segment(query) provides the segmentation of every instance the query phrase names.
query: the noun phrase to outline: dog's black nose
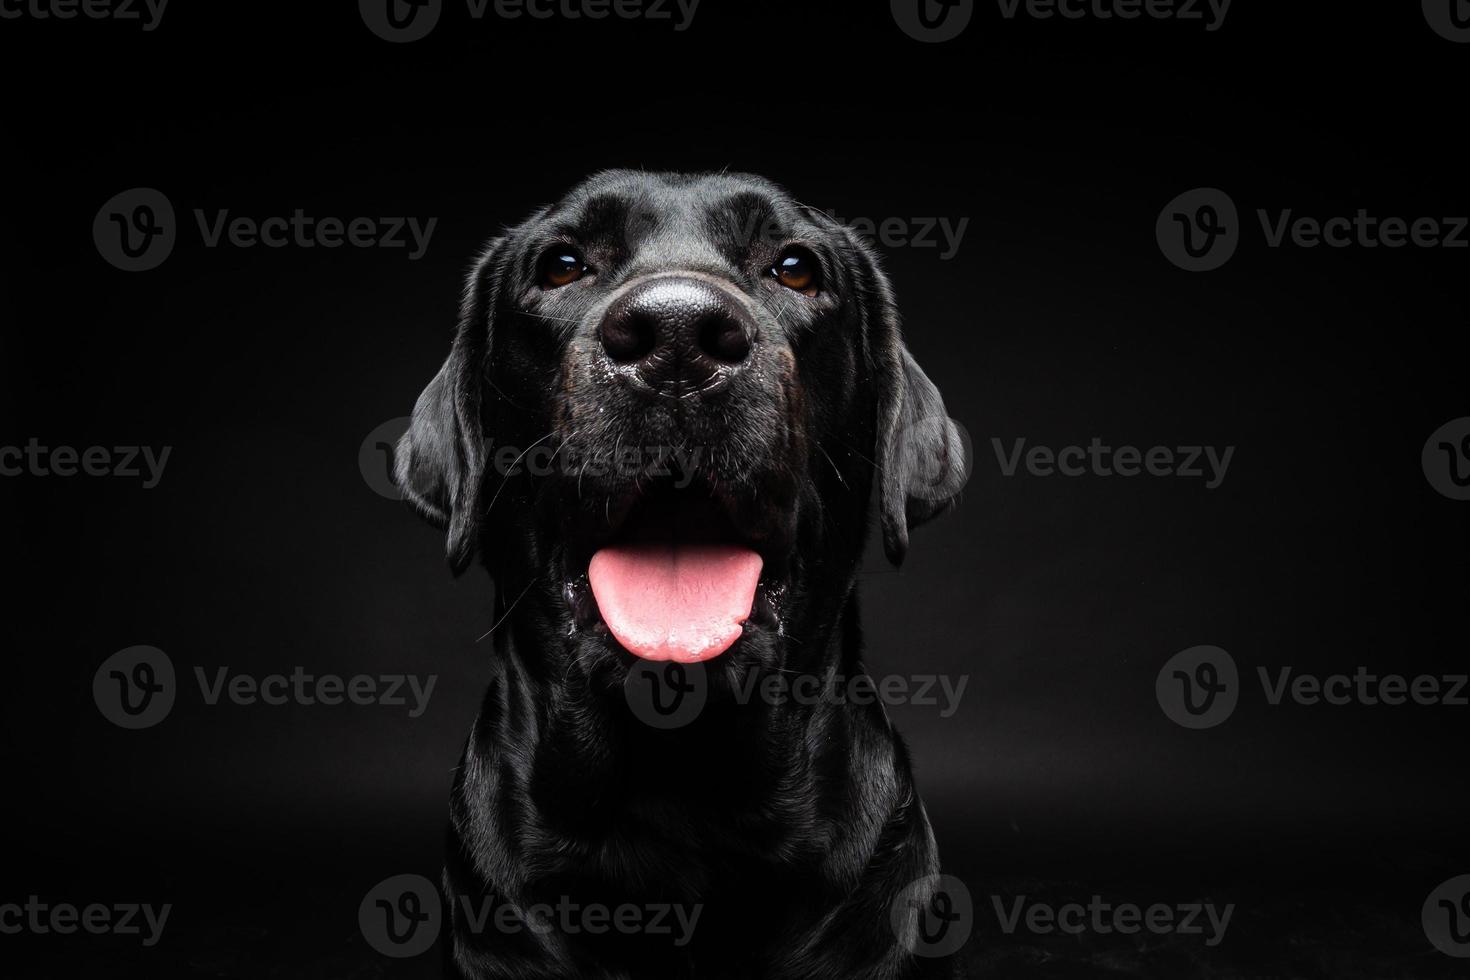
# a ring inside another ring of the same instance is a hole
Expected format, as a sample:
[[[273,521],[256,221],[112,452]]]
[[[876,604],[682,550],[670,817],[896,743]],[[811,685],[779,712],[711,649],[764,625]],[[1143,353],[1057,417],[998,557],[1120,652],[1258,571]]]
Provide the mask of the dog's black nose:
[[[631,288],[611,304],[598,331],[605,352],[617,364],[631,367],[639,380],[656,394],[680,397],[713,392],[722,386],[748,361],[755,331],[755,321],[736,298],[721,287],[691,276],[671,275],[650,279]]]

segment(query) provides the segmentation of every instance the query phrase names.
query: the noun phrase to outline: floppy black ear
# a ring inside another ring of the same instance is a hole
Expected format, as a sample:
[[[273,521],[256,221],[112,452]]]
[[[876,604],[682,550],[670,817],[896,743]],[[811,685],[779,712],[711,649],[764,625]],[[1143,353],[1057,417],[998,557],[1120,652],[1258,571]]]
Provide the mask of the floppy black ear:
[[[966,480],[965,447],[957,424],[948,417],[940,393],[899,339],[895,323],[885,355],[880,394],[880,517],[885,554],[894,565],[901,565],[908,547],[910,529],[950,509]]]
[[[472,561],[479,532],[480,495],[485,469],[485,408],[483,396],[491,339],[495,287],[498,280],[497,260],[500,240],[488,245],[467,277],[458,326],[448,358],[416,401],[410,425],[395,451],[394,477],[398,488],[421,515],[447,531],[447,559],[456,576]]]

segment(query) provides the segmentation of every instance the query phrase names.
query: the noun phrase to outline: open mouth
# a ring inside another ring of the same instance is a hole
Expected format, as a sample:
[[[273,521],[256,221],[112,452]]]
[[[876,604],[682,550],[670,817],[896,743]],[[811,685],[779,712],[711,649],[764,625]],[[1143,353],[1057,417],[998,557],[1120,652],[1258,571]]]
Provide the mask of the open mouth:
[[[625,497],[616,508],[609,504],[596,531],[583,537],[582,549],[568,551],[567,595],[577,630],[604,628],[628,654],[650,661],[701,662],[722,655],[751,630],[779,629],[787,562],[777,521],[723,499],[699,482],[679,490],[664,482]]]

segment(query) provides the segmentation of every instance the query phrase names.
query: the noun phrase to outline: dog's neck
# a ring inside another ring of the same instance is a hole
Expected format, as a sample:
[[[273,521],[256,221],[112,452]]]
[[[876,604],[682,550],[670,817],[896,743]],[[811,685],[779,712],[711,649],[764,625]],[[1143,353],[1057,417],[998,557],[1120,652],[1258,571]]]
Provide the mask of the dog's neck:
[[[474,738],[499,753],[513,749],[528,756],[522,785],[497,785],[496,792],[514,795],[526,821],[591,848],[624,834],[641,836],[693,825],[702,852],[725,850],[724,859],[826,862],[831,846],[829,821],[867,811],[859,836],[874,847],[886,817],[907,804],[912,794],[901,747],[891,733],[881,705],[820,697],[770,699],[752,694],[763,677],[790,675],[789,669],[741,674],[736,683],[744,691],[738,699],[713,698],[695,720],[673,731],[656,731],[631,713],[620,689],[590,674],[566,651],[546,650],[548,604],[526,597],[509,613],[509,622],[495,633],[501,674],[492,686]],[[844,590],[834,590],[833,609],[808,610],[799,659],[820,681],[859,672],[860,631],[853,582]]]

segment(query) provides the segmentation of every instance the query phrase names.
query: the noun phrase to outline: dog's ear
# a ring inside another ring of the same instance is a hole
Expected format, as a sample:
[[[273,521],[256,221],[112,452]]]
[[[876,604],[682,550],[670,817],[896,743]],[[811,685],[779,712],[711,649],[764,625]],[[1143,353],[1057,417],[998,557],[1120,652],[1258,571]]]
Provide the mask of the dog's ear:
[[[900,566],[908,549],[909,530],[951,509],[967,478],[966,448],[958,425],[947,415],[940,392],[911,355],[901,337],[898,318],[887,283],[880,275],[880,297],[884,309],[875,354],[879,379],[878,429],[880,518],[884,549],[889,562]]]
[[[472,562],[479,533],[480,495],[485,471],[486,427],[484,388],[486,384],[501,243],[499,239],[485,248],[467,277],[457,330],[447,359],[416,401],[409,427],[395,449],[394,480],[406,499],[428,520],[447,531],[447,558],[453,572],[458,575]]]
[[[880,518],[885,554],[894,565],[900,565],[908,549],[909,530],[951,509],[967,478],[965,448],[958,425],[947,415],[939,390],[921,369],[901,340],[895,336],[890,365],[880,393]]]

